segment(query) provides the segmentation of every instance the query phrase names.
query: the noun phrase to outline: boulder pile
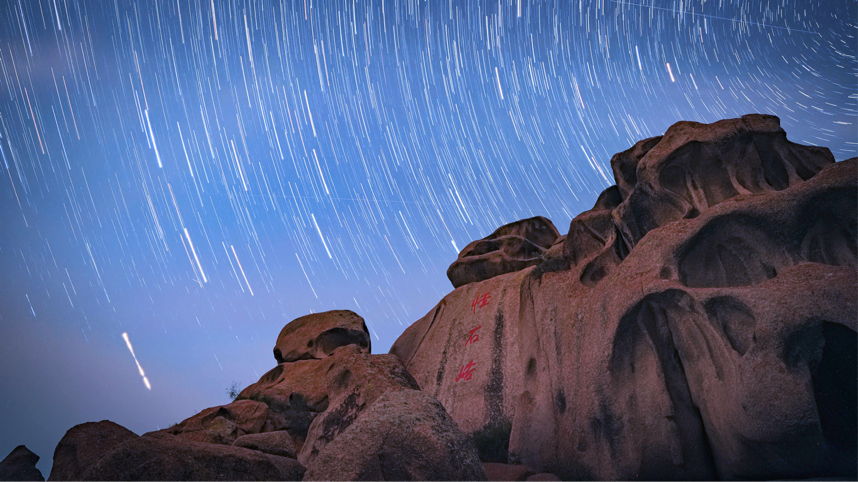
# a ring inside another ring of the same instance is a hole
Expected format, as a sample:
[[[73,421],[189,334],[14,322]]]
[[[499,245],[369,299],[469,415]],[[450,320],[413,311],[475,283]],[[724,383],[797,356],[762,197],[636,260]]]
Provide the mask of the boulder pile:
[[[70,429],[56,448],[50,480],[486,480],[485,472],[472,443],[459,429],[438,401],[420,391],[416,382],[395,355],[371,355],[367,328],[362,318],[351,311],[333,311],[300,317],[283,328],[273,350],[277,366],[262,376],[258,382],[244,389],[232,403],[207,409],[169,428],[139,436],[110,421],[81,424]]]

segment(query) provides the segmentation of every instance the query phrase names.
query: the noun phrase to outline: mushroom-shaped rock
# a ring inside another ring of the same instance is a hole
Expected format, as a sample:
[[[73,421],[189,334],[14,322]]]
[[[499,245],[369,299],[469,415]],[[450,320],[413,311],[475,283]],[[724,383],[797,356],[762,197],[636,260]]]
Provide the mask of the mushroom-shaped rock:
[[[323,450],[308,468],[304,480],[486,480],[486,474],[473,445],[461,431],[436,399],[420,391],[404,389],[386,392],[353,423]]]
[[[7,457],[0,461],[0,481],[22,481],[26,480],[41,481],[45,480],[40,471],[35,467],[40,457],[28,449],[23,444],[14,448]]]
[[[362,317],[349,310],[334,310],[321,313],[315,313],[298,318],[289,323],[281,330],[273,351],[278,364],[288,362],[311,359],[321,359],[331,355],[336,348],[348,345],[357,345],[363,353],[371,353],[371,342],[367,327]]]
[[[84,471],[100,459],[107,453],[126,440],[137,438],[137,435],[124,427],[108,420],[98,422],[90,422],[77,425],[68,430],[58,444],[54,453],[52,469],[48,480],[83,480]]]
[[[559,233],[551,221],[541,216],[521,220],[502,226],[485,238],[471,242],[459,254],[458,259],[447,269],[447,275],[454,287],[457,288],[466,284],[489,279],[506,273],[518,271],[541,262],[545,253],[559,237]]]
[[[165,434],[154,436],[135,437],[120,444],[86,469],[77,480],[275,480],[294,481],[301,480],[306,469],[294,459],[264,453],[240,447],[193,442]]]

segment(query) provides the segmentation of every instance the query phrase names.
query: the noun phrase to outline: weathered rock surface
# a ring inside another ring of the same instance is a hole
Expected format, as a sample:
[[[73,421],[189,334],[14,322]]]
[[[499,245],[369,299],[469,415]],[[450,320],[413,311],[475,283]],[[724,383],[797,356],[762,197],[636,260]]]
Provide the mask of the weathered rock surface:
[[[346,346],[335,350],[331,356],[321,360],[307,360],[281,364],[261,377],[260,381],[243,390],[237,398],[263,401],[275,412],[281,415],[286,422],[279,430],[285,430],[292,435],[298,449],[298,460],[307,466],[321,449],[354,421],[360,413],[386,391],[405,388],[418,389],[417,383],[395,356],[362,354],[358,346]]]
[[[327,357],[337,348],[341,346],[352,345],[358,346],[362,353],[371,353],[371,342],[366,324],[360,316],[351,311],[345,310],[335,310],[326,312],[307,315],[294,320],[286,325],[279,334],[274,350],[274,356],[278,363],[290,362],[309,359],[321,359]]]
[[[165,434],[160,434],[156,437],[148,436],[136,437],[120,444],[90,467],[81,475],[80,480],[294,480],[302,480],[305,468],[294,459],[267,454],[239,447],[189,441]]]
[[[541,262],[541,258],[560,235],[549,219],[538,216],[511,223],[503,226],[487,237],[470,243],[460,253],[457,260],[448,268],[447,275],[455,288],[470,283],[485,280],[506,273],[518,271]]]
[[[189,441],[229,445],[239,438],[245,435],[280,430],[286,423],[283,416],[273,411],[264,403],[251,400],[237,400],[227,405],[208,408],[174,426],[160,431]]]
[[[483,464],[487,476],[487,480],[492,481],[524,481],[536,473],[533,469],[525,465],[516,465],[488,462]]]
[[[105,420],[100,422],[90,422],[78,425],[69,429],[60,441],[55,449],[52,468],[48,480],[54,481],[67,480],[83,480],[83,475],[87,468],[94,464],[106,454],[124,441],[138,437],[135,433],[111,421]]]
[[[622,201],[614,215],[627,245],[634,246],[650,230],[679,219],[695,217],[712,206],[739,195],[782,190],[811,178],[825,166],[835,161],[828,148],[794,144],[788,140],[777,116],[753,114],[736,119],[728,119],[709,124],[682,121],[672,125],[663,136],[641,141],[630,149],[614,156],[611,162]]]
[[[459,286],[423,318],[409,327],[392,347],[424,391],[435,395],[466,434],[504,436],[502,425],[510,422],[508,459],[566,479],[623,479],[806,478],[856,475],[856,379],[858,216],[858,158],[835,164],[827,149],[790,144],[774,117],[753,115],[712,124],[678,123],[661,137],[645,140],[611,160],[618,186],[605,190],[594,208],[572,221],[560,254],[555,244],[536,266]]]
[[[543,473],[537,473],[530,476],[526,479],[527,482],[542,481],[558,481],[562,480],[555,475],[550,473],[541,472]]]
[[[235,440],[232,445],[275,455],[293,458],[296,458],[296,449],[294,440],[288,432],[284,431],[265,432],[267,433],[248,434],[240,437]]]
[[[25,445],[20,445],[11,451],[9,455],[0,462],[0,481],[22,481],[26,480],[41,481],[45,480],[40,471],[35,467],[40,457],[28,449]]]
[[[416,390],[387,391],[352,424],[324,448],[314,462],[309,465],[304,480],[486,480],[486,475],[475,449],[449,416],[442,405],[435,398]]]

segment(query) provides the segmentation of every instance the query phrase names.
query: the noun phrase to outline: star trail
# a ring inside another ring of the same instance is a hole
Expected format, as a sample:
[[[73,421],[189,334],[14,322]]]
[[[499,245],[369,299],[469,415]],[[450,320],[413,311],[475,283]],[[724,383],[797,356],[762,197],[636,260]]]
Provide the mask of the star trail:
[[[792,142],[829,147],[838,161],[855,156],[858,149],[856,67],[858,2],[810,0],[489,0],[245,0],[6,0],[0,6],[0,266],[0,407],[14,419],[0,437],[0,458],[22,443],[38,453],[45,476],[57,441],[74,424],[108,418],[139,433],[169,426],[204,408],[229,402],[223,390],[234,380],[246,387],[275,364],[270,350],[282,325],[310,312],[349,308],[366,318],[376,353],[386,352],[397,337],[452,289],[445,272],[461,248],[508,222],[540,214],[552,219],[560,232],[612,182],[610,156],[683,120],[707,122],[754,113],[775,114]]]

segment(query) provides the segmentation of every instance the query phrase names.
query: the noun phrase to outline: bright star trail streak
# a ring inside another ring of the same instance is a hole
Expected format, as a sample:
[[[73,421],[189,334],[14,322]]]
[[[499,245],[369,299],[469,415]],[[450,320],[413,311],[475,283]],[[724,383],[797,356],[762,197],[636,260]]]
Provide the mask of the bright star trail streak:
[[[235,251],[234,245],[233,247],[231,244],[230,248],[232,249],[233,254],[241,272],[245,282],[251,295],[252,297],[253,295],[253,291],[247,279],[246,275],[242,266]]]
[[[373,353],[386,353],[399,335],[453,289],[445,273],[462,247],[507,223],[538,215],[551,219],[560,233],[613,182],[610,157],[680,121],[712,122],[751,113],[775,114],[792,142],[829,147],[837,161],[853,157],[858,149],[857,0],[431,0],[362,1],[340,0],[257,1],[253,0],[9,0],[0,2],[0,232],[0,381],[3,411],[20,414],[0,431],[0,458],[22,442],[41,456],[39,467],[48,467],[58,440],[74,424],[108,417],[140,434],[180,421],[207,407],[225,404],[224,389],[234,381],[247,387],[274,366],[270,348],[284,324],[303,315],[337,309],[355,310],[373,331]],[[160,389],[149,392],[127,376],[117,341],[127,331],[152,354],[145,367]]]
[[[144,371],[137,358],[130,341],[128,336],[126,332],[122,332],[122,336],[128,348],[131,353],[137,367],[140,375],[142,378],[143,382],[147,389],[151,390],[151,386],[149,380],[145,375]]]

